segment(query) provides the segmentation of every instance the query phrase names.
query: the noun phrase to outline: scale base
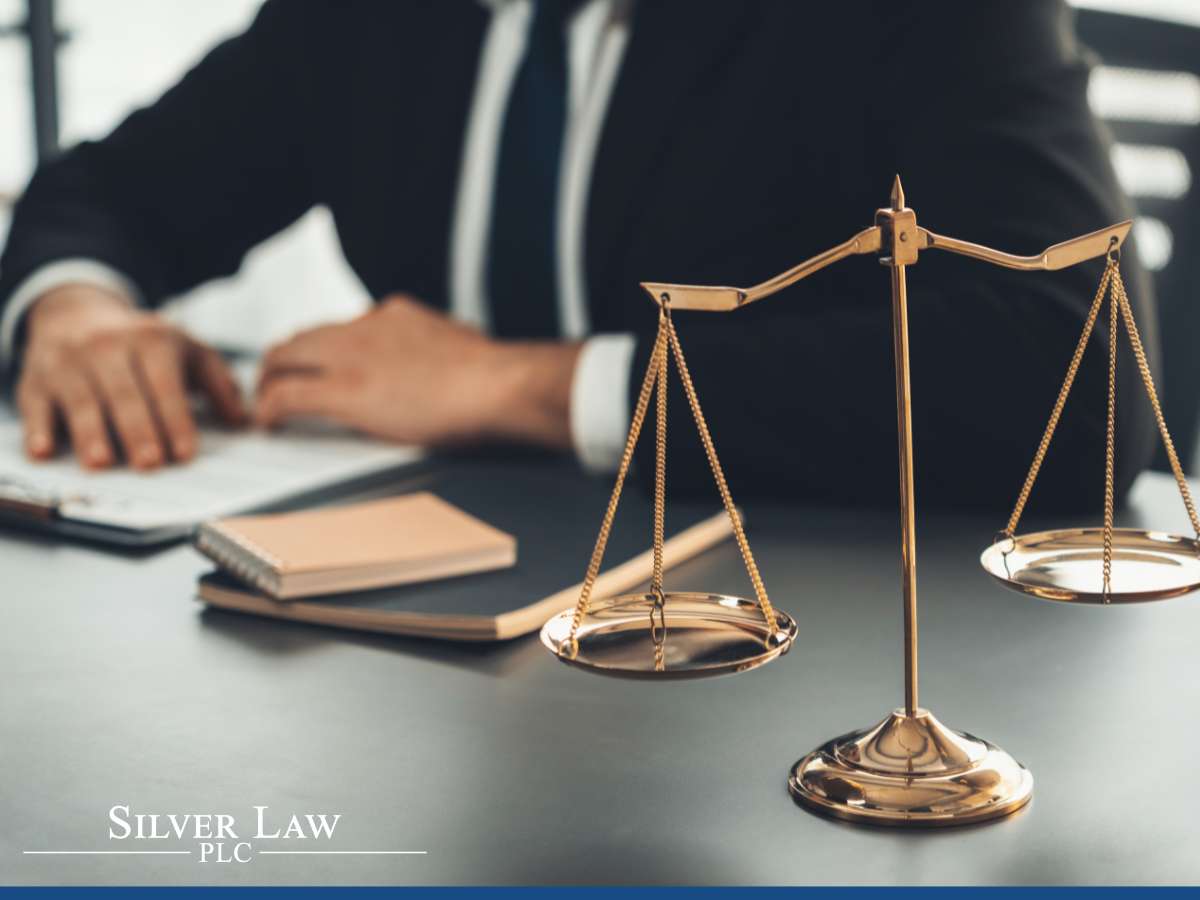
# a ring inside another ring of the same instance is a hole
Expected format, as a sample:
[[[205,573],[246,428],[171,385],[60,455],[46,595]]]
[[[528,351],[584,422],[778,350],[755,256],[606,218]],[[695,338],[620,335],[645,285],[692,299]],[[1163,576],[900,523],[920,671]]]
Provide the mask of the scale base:
[[[929,711],[919,708],[911,718],[900,708],[872,728],[843,735],[817,748],[794,765],[788,779],[789,789],[796,801],[816,813],[857,823],[890,826],[946,826],[979,822],[1006,816],[1023,807],[1032,797],[1033,778],[1029,771],[1006,752],[978,738],[946,728]]]

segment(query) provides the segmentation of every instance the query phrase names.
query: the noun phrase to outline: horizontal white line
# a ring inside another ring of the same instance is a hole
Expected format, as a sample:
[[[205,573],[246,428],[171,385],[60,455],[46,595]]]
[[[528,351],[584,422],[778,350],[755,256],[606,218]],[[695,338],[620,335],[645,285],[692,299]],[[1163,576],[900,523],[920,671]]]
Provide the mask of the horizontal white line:
[[[102,856],[125,857],[142,857],[187,856],[193,851],[187,850],[23,850],[24,856],[37,857],[87,857]]]
[[[260,855],[427,855],[428,851],[420,850],[263,850],[256,852]],[[23,855],[190,855],[192,850],[23,850]]]
[[[259,850],[259,856],[282,857],[327,857],[332,856],[355,857],[424,857],[430,851],[424,850]]]

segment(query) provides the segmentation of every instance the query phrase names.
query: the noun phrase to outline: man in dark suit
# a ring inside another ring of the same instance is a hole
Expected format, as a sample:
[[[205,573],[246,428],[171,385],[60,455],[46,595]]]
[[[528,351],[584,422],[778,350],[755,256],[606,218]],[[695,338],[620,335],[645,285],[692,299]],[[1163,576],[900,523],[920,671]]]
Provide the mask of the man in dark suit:
[[[445,0],[387,3],[268,0],[248,32],[219,46],[156,104],[133,114],[105,140],[79,146],[39,170],[17,209],[1,267],[2,333],[32,456],[55,453],[57,418],[86,466],[109,466],[121,456],[142,468],[191,457],[197,446],[185,391],[200,387],[228,421],[246,416],[219,355],[166,325],[150,311],[164,298],[236,269],[248,249],[320,203],[331,208],[346,257],[379,305],[360,320],[306,332],[268,352],[252,417],[265,426],[314,413],[396,441],[439,445],[511,440],[576,451],[591,469],[614,467],[657,320],[639,280],[745,285],[765,278],[867,226],[898,171],[922,223],[941,232],[1024,253],[1127,217],[1102,133],[1086,107],[1087,66],[1060,2],[803,4],[779,0],[701,3],[673,0]],[[895,420],[887,275],[867,257],[843,263],[774,298],[730,315],[678,314],[678,327],[733,487],[853,502],[895,497]],[[995,504],[1011,499],[1038,438],[1097,281],[1101,264],[1034,276],[927,253],[909,276],[918,490],[930,499]],[[1059,503],[1097,500],[1103,452],[1105,353],[1091,350],[1043,473],[1039,494]],[[1120,366],[1118,481],[1124,487],[1145,463],[1153,434],[1145,406],[1123,402],[1138,389],[1133,365]],[[709,478],[684,401],[672,398],[672,485],[698,485]],[[1144,279],[1127,252],[1125,272],[1150,344],[1156,331]]]

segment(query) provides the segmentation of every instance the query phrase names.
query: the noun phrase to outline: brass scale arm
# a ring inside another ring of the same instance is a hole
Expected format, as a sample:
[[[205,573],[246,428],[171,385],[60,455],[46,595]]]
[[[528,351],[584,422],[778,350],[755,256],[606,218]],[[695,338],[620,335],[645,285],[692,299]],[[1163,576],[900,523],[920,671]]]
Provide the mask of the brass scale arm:
[[[656,303],[660,303],[663,295],[668,294],[671,309],[722,312],[731,311],[773,294],[830,265],[850,256],[884,252],[885,227],[876,225],[859,232],[846,241],[815,256],[774,277],[748,288],[687,285],[645,282],[641,285]],[[1022,256],[1011,254],[981,245],[937,234],[922,227],[916,227],[918,249],[940,249],[1016,270],[1059,270],[1102,255],[1122,245],[1132,225],[1131,219],[1049,247],[1038,255]]]

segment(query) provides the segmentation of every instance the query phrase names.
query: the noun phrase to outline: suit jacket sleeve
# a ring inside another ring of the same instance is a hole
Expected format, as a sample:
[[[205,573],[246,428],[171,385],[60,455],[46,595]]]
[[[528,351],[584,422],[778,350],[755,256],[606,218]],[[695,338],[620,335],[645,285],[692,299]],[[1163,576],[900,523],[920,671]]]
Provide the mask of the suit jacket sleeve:
[[[864,84],[847,89],[846,103],[865,103],[863,132],[871,143],[864,178],[879,186],[879,206],[885,205],[893,172],[900,172],[919,223],[939,232],[1025,254],[1129,217],[1110,165],[1106,140],[1087,107],[1087,60],[1075,45],[1068,13],[1061,4],[1027,0],[1015,3],[963,3],[883,4],[862,23],[876,27],[874,53],[864,30]],[[675,313],[676,325],[735,497],[741,492],[799,496],[821,501],[893,505],[899,489],[889,277],[871,257],[857,257],[734,314]],[[1015,272],[929,250],[908,270],[913,413],[917,490],[921,502],[983,505],[1001,515],[1014,500],[1049,414],[1103,267],[1102,260],[1059,273]],[[1107,328],[1100,322],[1031,501],[1030,511],[1068,506],[1099,510],[1103,484]],[[1154,433],[1130,354],[1121,354],[1116,478],[1122,491],[1146,463]],[[712,481],[683,395],[676,389],[669,399],[669,485],[678,490],[711,490]],[[1147,284],[1127,243],[1123,270],[1147,339],[1153,349],[1156,332]],[[641,478],[653,477],[653,408],[639,452]],[[631,387],[636,391],[653,339],[653,333],[641,335]],[[832,246],[850,235],[830,232],[823,246]],[[812,215],[798,196],[796,216]]]
[[[310,4],[269,0],[247,32],[219,45],[156,103],[129,116],[111,135],[98,142],[84,142],[38,170],[17,207],[0,269],[0,303],[36,268],[63,257],[90,258],[111,266],[133,281],[146,302],[153,304],[211,278],[234,273],[247,249],[299,217],[316,201],[304,128],[312,113],[304,108],[304,60]]]

